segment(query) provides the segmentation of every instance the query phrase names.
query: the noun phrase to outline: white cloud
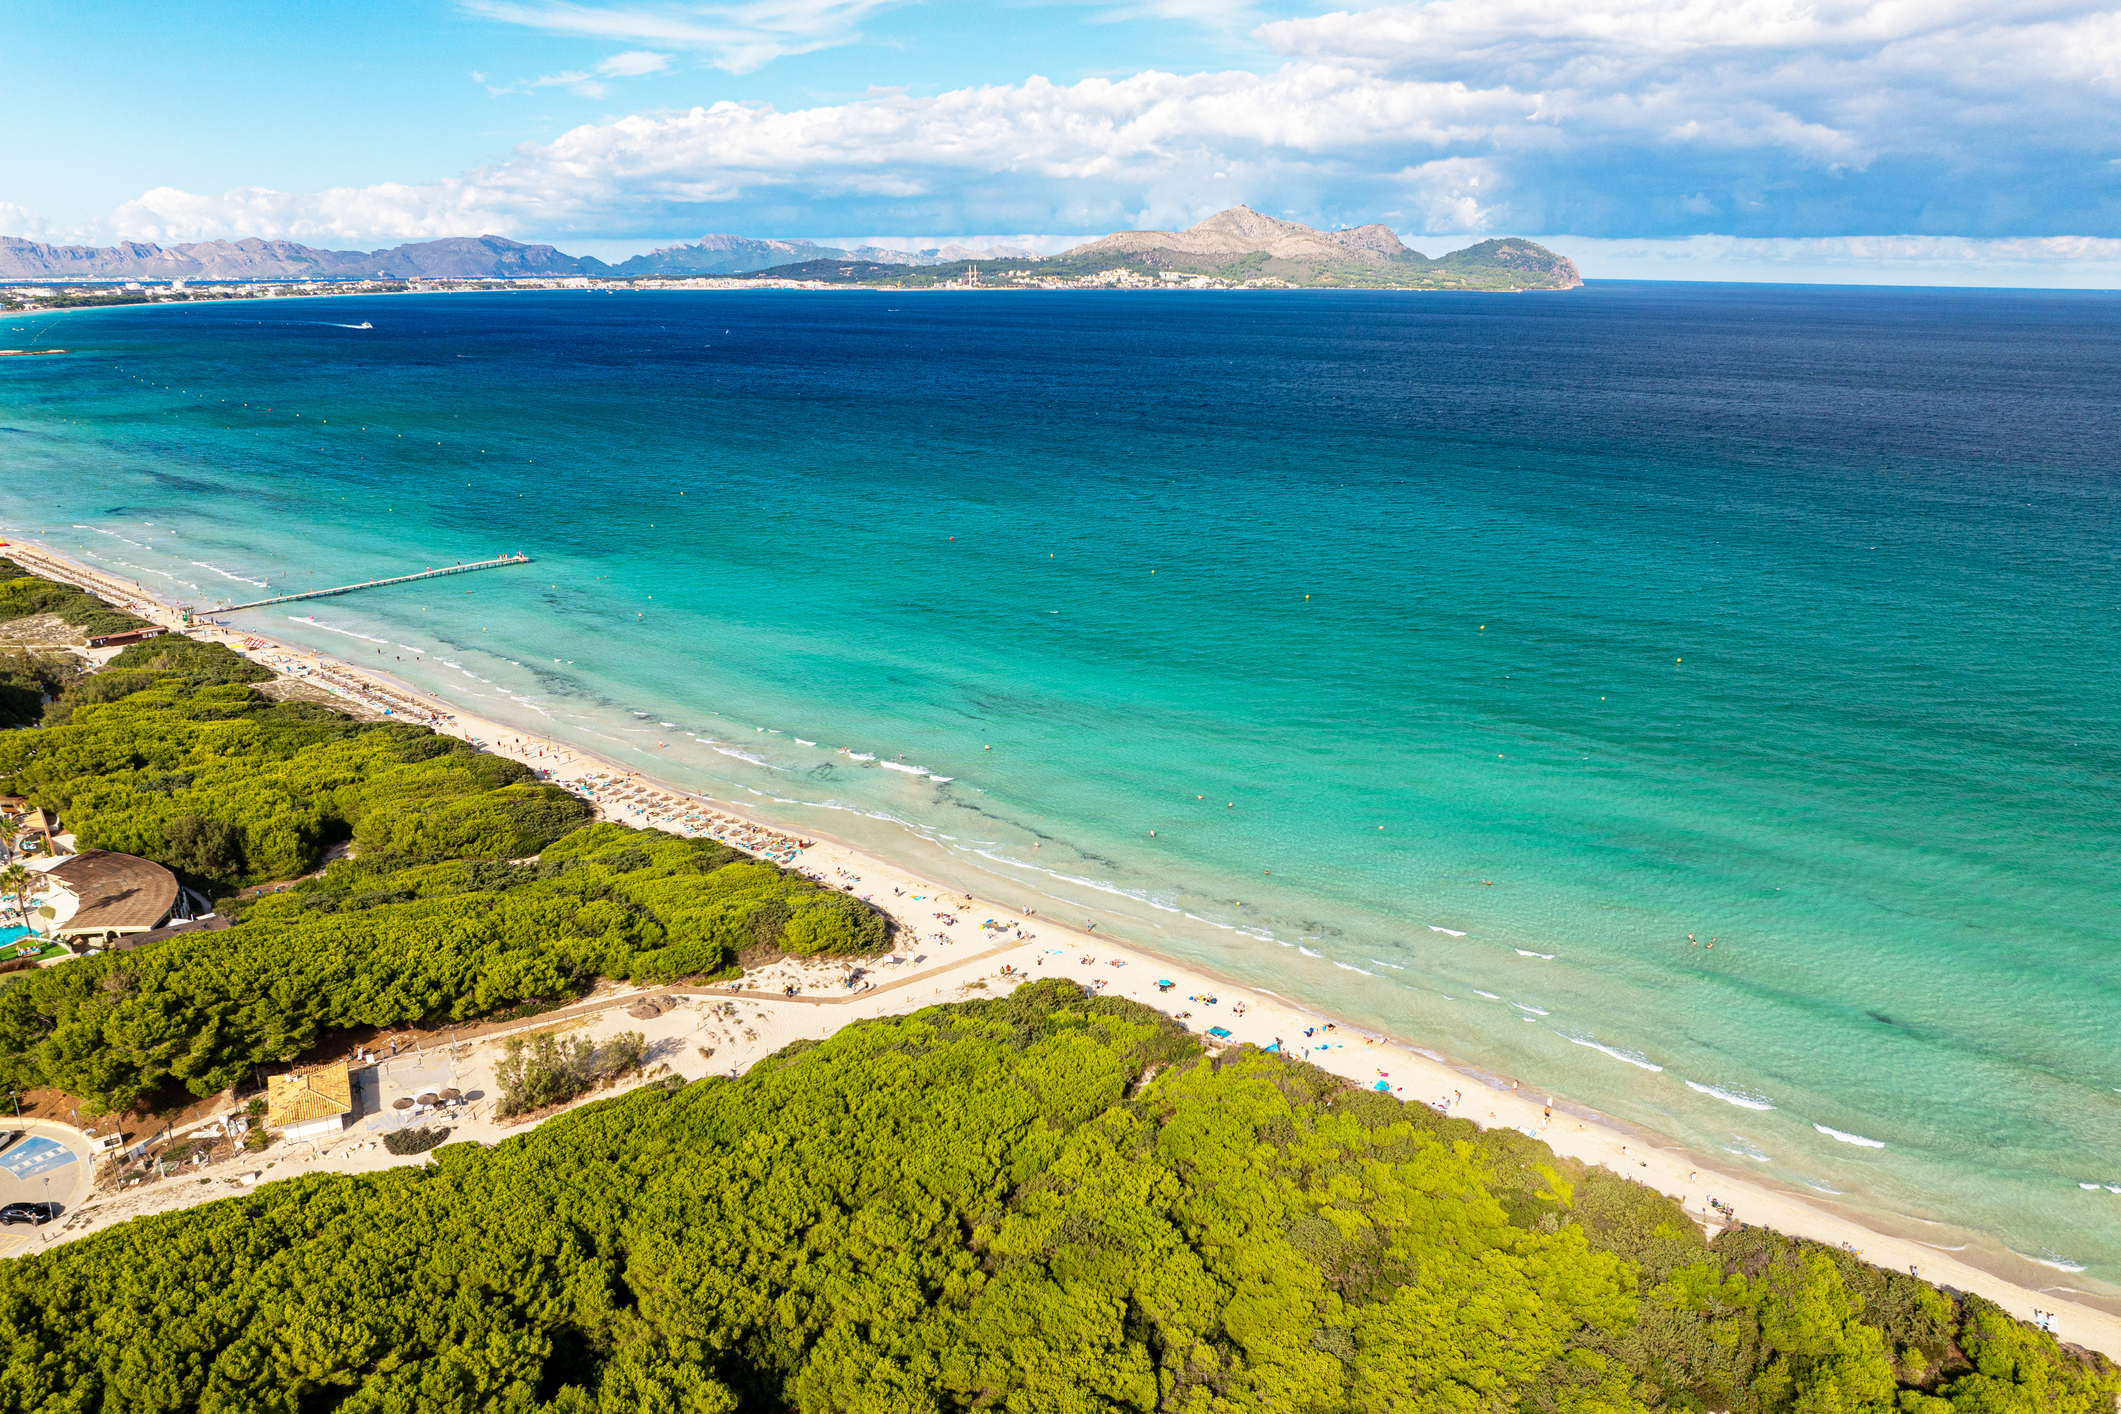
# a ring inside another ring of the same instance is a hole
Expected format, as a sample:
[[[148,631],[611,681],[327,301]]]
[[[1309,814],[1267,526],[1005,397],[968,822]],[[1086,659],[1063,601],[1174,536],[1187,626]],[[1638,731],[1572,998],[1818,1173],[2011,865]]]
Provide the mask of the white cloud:
[[[687,226],[724,220],[712,212],[758,202],[920,203],[978,209],[959,194],[968,183],[986,187],[985,209],[1078,217],[1086,230],[1130,222],[1189,222],[1244,195],[1204,190],[1215,172],[1240,171],[1247,183],[1328,184],[1331,164],[1419,148],[1438,149],[1471,135],[1505,132],[1523,122],[1524,99],[1303,63],[1273,75],[1151,73],[1061,87],[1040,79],[921,98],[889,94],[835,106],[791,111],[731,103],[579,126],[546,145],[526,144],[501,161],[443,182],[287,194],[244,188],[215,198],[159,188],[113,213],[112,228],[128,238],[165,240],[253,234],[295,238],[408,238],[477,230],[617,235],[646,226],[667,231],[680,211]],[[1485,177],[1477,161],[1415,166],[1402,183],[1423,199],[1462,209]]]
[[[610,78],[641,77],[668,69],[668,56],[650,51],[630,51],[608,57],[597,64],[594,72],[568,71],[496,86],[487,83],[488,74],[475,72],[470,76],[495,96],[533,91],[546,88],[563,87],[581,97],[600,99],[607,95],[609,88],[601,79]]]
[[[1420,220],[1410,228],[1422,232],[1485,232],[1498,225],[1499,200],[1507,183],[1493,162],[1478,158],[1448,158],[1425,163],[1397,174],[1399,183],[1404,189],[1403,200],[1415,206]]]
[[[211,197],[158,188],[112,214],[111,233],[158,241],[255,234],[345,243],[488,232],[543,238],[668,238],[713,229],[775,234],[819,229],[1088,231],[1185,224],[1238,201],[1324,225],[1390,218],[1410,233],[1574,231],[1586,237],[1785,236],[1884,231],[1988,237],[2068,231],[2121,236],[2121,175],[2109,147],[2121,124],[2121,15],[2080,0],[1878,0],[1440,0],[1268,24],[1257,33],[1286,56],[1274,72],[1145,73],[1062,85],[1040,78],[921,96],[885,89],[850,102],[790,110],[734,102],[586,124],[445,181],[286,194],[247,188]],[[727,56],[729,35],[795,39],[843,33],[881,0],[778,0],[762,5],[607,8],[478,0],[483,14],[658,48],[618,51],[593,69],[546,76],[540,85],[597,84],[658,72],[679,49]]]
[[[732,73],[749,73],[778,58],[839,46],[860,38],[859,23],[870,14],[902,0],[753,0],[739,4],[649,4],[604,6],[570,3],[566,0],[465,0],[464,9],[484,18],[570,36],[650,44],[702,53],[714,66]]]
[[[39,214],[12,203],[0,201],[0,235],[9,235],[28,240],[41,241],[52,239],[54,234],[48,220]]]
[[[1778,148],[1823,166],[1861,167],[1885,152],[1965,153],[1997,135],[2035,144],[2046,138],[2081,146],[2086,115],[2080,102],[2055,101],[2066,90],[2115,116],[2115,74],[2121,66],[2121,18],[2111,0],[1613,0],[1435,0],[1428,4],[1336,13],[1263,25],[1257,36],[1290,59],[1358,65],[1378,74],[1458,81],[1538,95],[1538,120],[1583,138],[1621,138],[1655,147],[1675,143]]]
[[[599,62],[596,70],[601,74],[612,77],[637,77],[664,71],[669,67],[669,56],[651,51],[629,51],[613,55]]]

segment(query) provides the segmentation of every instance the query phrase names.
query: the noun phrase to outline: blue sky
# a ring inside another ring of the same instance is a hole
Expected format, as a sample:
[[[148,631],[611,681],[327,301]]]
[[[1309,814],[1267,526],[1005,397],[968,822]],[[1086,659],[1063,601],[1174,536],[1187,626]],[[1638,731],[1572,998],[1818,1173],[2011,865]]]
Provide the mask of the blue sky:
[[[791,236],[1054,236],[1181,225],[1237,202],[1321,226],[1381,220],[1424,248],[1492,232],[1534,235],[1601,259],[1680,272],[1740,260],[1765,270],[2024,266],[2028,283],[2121,283],[2121,1],[2020,0],[1447,0],[1338,9],[1261,0],[1118,0],[1114,4],[756,0],[741,4],[427,0],[352,5],[0,3],[10,79],[0,103],[12,138],[0,163],[0,234],[93,242],[265,235],[347,248],[486,231],[609,254],[718,232]]]

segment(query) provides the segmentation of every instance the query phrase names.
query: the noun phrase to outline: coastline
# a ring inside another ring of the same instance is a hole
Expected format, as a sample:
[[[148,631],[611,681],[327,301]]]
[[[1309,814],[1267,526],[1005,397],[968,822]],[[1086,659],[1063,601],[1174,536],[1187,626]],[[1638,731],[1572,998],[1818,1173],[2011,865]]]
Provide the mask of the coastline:
[[[1553,1123],[1542,1126],[1545,1092],[1535,1093],[1403,1039],[1368,1033],[1268,991],[1046,918],[998,899],[977,901],[968,918],[977,923],[988,909],[1026,941],[968,957],[963,936],[861,997],[895,1011],[961,995],[970,982],[997,979],[1004,965],[1030,977],[1058,972],[1173,1012],[1191,1011],[1190,1028],[1222,1027],[1232,1041],[1265,1045],[1279,1037],[1304,1058],[1360,1084],[1382,1081],[1402,1100],[1427,1102],[1462,1092],[1451,1112],[1485,1126],[1503,1123],[1533,1134],[1559,1151],[1681,1196],[1690,1215],[1706,1218],[1705,1199],[1712,1193],[1750,1223],[1853,1248],[1878,1265],[1917,1266],[1927,1280],[1988,1295],[2022,1319],[2036,1307],[2056,1313],[2053,1328],[2063,1339],[2121,1356],[2121,1303],[2029,1284],[1983,1266],[2033,1265],[2001,1248],[1963,1257],[1744,1175],[1723,1170],[1716,1161],[1556,1096]],[[757,820],[748,806],[664,786],[631,767],[465,713],[386,675],[259,634],[197,624],[186,632],[242,650],[246,639],[265,645],[246,654],[269,666],[300,666],[334,694],[419,720],[503,754],[550,767],[556,781],[579,783],[592,772],[610,771],[650,786],[660,802],[701,802],[727,815]],[[874,853],[804,828],[816,842],[797,862],[811,872],[841,871],[918,938],[931,940],[939,930],[917,905],[971,897],[942,887]],[[31,542],[5,550],[143,615],[174,627],[175,614],[147,591]],[[597,804],[604,817],[691,834],[701,832],[652,810],[614,809],[607,790]],[[826,1028],[878,1013],[866,1005],[835,1006]],[[775,1026],[782,1045],[802,1033]],[[1175,983],[1167,994],[1153,986],[1162,977]]]

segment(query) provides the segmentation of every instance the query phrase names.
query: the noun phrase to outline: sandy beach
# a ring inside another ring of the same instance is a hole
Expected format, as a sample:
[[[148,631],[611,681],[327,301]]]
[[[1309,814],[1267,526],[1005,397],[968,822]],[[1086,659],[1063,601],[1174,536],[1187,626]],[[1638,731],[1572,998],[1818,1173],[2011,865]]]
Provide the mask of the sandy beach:
[[[310,695],[361,716],[412,719],[522,761],[592,798],[602,818],[689,835],[713,835],[852,891],[893,915],[902,930],[888,959],[784,962],[711,987],[634,988],[607,985],[581,1004],[513,1028],[509,1035],[560,1026],[593,1038],[639,1030],[651,1044],[648,1072],[731,1076],[792,1041],[825,1035],[850,1022],[1006,991],[1023,981],[1056,975],[1166,1011],[1212,1044],[1270,1046],[1360,1084],[1488,1126],[1508,1126],[1674,1197],[1710,1231],[1733,1219],[1849,1248],[1874,1263],[1988,1297],[2023,1319],[2044,1311],[2059,1338],[2121,1358],[2121,1303],[2042,1280],[2043,1269],[1994,1243],[1971,1242],[1960,1230],[1903,1219],[1906,1230],[1781,1188],[1512,1077],[1493,1075],[1421,1046],[1420,1038],[1378,1035],[1315,1013],[1288,999],[1046,919],[1033,909],[949,890],[875,855],[806,831],[802,840],[732,803],[669,787],[576,748],[482,719],[370,670],[239,630],[192,624],[183,631],[233,647],[283,675],[275,695]],[[252,1173],[259,1182],[316,1171],[360,1172],[424,1159],[387,1155],[377,1131],[357,1126],[328,1144],[285,1147],[85,1203],[42,1242],[59,1243],[125,1218],[229,1195]],[[446,1073],[467,1098],[450,1124],[453,1139],[495,1142],[521,1130],[492,1119],[493,1068],[502,1050],[498,1032],[450,1049]],[[0,553],[173,628],[179,615],[143,589],[19,541]],[[435,1082],[434,1050],[377,1065],[382,1104]],[[665,1008],[649,1019],[628,1014],[651,995]],[[1936,1226],[1936,1244],[1920,1240],[1923,1226]]]

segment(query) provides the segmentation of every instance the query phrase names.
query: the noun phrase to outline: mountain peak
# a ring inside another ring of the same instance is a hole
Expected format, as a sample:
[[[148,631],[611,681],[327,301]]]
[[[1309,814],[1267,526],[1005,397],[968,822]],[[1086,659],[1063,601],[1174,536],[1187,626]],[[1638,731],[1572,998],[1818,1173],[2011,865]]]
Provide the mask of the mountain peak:
[[[1244,205],[1238,205],[1210,216],[1190,227],[1182,234],[1223,235],[1270,240],[1292,236],[1314,236],[1321,234],[1310,227],[1268,216]]]
[[[1472,288],[1491,289],[1572,288],[1582,283],[1571,261],[1521,238],[1495,239],[1435,261],[1406,247],[1389,227],[1375,223],[1334,231],[1323,231],[1239,205],[1214,214],[1179,232],[1121,231],[1065,252],[1057,261],[1086,266],[1125,264],[1253,282],[1405,288]]]

